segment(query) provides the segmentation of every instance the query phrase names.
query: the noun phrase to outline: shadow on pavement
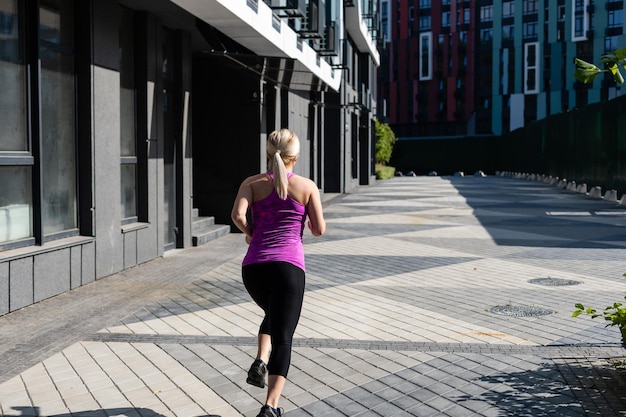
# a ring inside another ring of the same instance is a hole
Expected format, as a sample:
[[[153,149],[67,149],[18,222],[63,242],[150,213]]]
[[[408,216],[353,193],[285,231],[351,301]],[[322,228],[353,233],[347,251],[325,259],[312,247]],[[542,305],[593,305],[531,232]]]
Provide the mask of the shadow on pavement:
[[[626,209],[614,203],[553,187],[541,182],[501,179],[503,178],[445,177],[465,201],[450,202],[450,207],[469,205],[474,210],[473,214],[498,245],[513,246],[568,248],[587,248],[596,249],[611,248],[622,249],[623,246],[610,244],[626,240]],[[522,236],[526,233],[533,234],[539,237],[545,235],[545,239],[534,239]]]
[[[460,404],[472,409],[471,402],[479,406],[486,403],[510,416],[572,416],[605,415],[603,410],[598,408],[598,404],[612,403],[614,410],[626,410],[626,388],[623,380],[609,364],[605,366],[590,363],[583,358],[568,358],[562,363],[547,362],[537,369],[496,374],[481,377],[473,382],[490,387],[487,391],[457,398]]]
[[[47,417],[104,417],[108,416],[112,417],[117,416],[140,417],[166,417],[159,413],[150,409],[144,408],[133,408],[126,407],[124,408],[113,408],[81,411],[69,413],[50,415],[44,415]],[[13,410],[21,412],[20,416],[31,417],[44,417],[40,412],[39,407],[34,407],[27,406],[23,407],[12,407]],[[210,415],[202,415],[196,417],[219,417],[221,416],[212,414]]]

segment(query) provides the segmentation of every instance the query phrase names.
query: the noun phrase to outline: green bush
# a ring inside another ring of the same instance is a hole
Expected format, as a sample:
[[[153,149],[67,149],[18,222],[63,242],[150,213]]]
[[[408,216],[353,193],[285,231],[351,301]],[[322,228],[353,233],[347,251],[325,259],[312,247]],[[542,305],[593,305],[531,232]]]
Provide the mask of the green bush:
[[[397,139],[394,133],[388,124],[375,120],[375,161],[377,164],[386,165],[390,161],[394,145]]]
[[[387,179],[389,179],[395,176],[395,168],[393,167],[387,166],[380,164],[376,164],[375,169],[376,179],[382,180]]]

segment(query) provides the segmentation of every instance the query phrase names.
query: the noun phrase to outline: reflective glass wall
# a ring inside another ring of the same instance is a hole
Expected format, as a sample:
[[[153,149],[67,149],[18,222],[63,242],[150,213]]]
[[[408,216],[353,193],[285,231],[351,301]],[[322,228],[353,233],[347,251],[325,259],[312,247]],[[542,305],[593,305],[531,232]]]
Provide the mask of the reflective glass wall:
[[[0,100],[0,249],[28,245],[78,233],[76,134],[76,82],[74,56],[74,0],[42,0],[38,2],[27,2],[16,0],[0,0],[0,83],[3,89]]]

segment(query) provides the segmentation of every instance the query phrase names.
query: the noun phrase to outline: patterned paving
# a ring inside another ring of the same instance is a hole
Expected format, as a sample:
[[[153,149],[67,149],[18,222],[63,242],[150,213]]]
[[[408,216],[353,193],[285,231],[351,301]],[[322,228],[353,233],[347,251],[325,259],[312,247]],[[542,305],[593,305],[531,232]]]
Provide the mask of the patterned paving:
[[[616,328],[605,328],[604,321],[570,317],[575,302],[602,307],[619,299],[626,289],[622,275],[626,270],[626,208],[537,182],[497,177],[417,177],[388,180],[335,198],[325,205],[329,233],[319,239],[306,234],[307,288],[303,312],[296,334],[292,367],[281,404],[290,416],[626,416],[626,389],[615,364],[626,354]],[[260,311],[245,292],[240,277],[240,264],[245,248],[241,235],[230,235],[199,248],[170,252],[167,256],[0,318],[0,336],[7,342],[0,346],[0,416],[255,416],[264,398],[264,391],[245,384],[245,373],[253,358]],[[548,308],[552,314],[522,317],[493,314],[493,307],[529,311]],[[576,280],[579,285],[557,286],[537,285],[534,280]]]

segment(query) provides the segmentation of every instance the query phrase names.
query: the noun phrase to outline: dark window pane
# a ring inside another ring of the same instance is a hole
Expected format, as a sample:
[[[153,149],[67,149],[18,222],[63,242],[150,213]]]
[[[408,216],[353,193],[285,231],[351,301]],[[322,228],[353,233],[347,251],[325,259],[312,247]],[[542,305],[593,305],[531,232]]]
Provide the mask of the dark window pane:
[[[121,168],[121,208],[122,218],[127,219],[137,217],[137,196],[138,192],[136,155],[137,151],[136,142],[136,95],[134,78],[135,74],[134,61],[135,50],[134,45],[134,16],[131,10],[122,7],[120,33],[120,140],[122,161]]]
[[[76,158],[75,117],[75,85],[73,56],[42,47],[41,98],[42,165],[43,181],[42,221],[45,235],[70,229],[77,228]]]
[[[121,210],[123,218],[135,217],[137,215],[136,192],[136,164],[121,164]]]
[[[73,12],[73,2],[69,0],[42,0],[40,10],[40,40],[69,48],[73,48],[74,39]]]
[[[135,156],[136,152],[135,112],[135,95],[134,72],[134,38],[133,34],[134,30],[132,13],[126,9],[123,9],[120,30],[120,82],[121,86],[120,97],[121,141],[121,156]]]
[[[23,64],[21,43],[22,39],[18,13],[17,0],[0,0],[0,85],[2,89],[0,96],[0,151],[28,151],[27,127],[26,81],[25,68]]]

